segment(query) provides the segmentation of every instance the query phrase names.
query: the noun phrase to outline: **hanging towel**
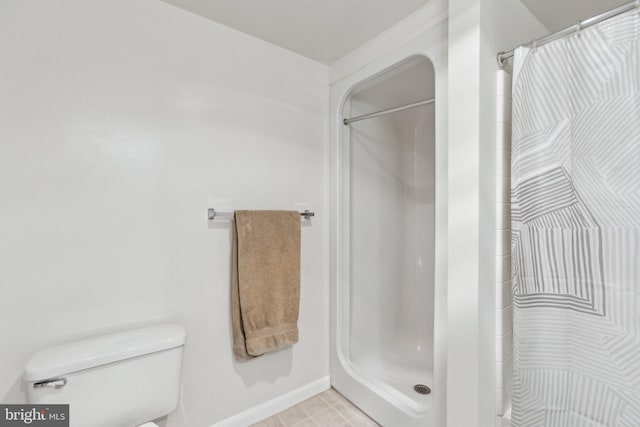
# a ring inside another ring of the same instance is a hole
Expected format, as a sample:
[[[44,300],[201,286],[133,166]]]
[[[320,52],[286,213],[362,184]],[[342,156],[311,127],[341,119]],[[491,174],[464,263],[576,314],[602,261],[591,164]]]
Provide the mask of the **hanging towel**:
[[[231,296],[234,345],[234,353],[239,360],[246,360],[264,353],[291,346],[298,341],[297,323],[299,310],[300,282],[300,214],[296,211],[236,211],[232,255],[232,283]]]

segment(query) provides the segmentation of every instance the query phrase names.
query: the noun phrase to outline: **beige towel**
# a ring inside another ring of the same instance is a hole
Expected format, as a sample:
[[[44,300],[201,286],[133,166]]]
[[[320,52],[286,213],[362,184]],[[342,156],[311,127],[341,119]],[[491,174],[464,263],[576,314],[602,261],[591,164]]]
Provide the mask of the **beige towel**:
[[[244,360],[292,345],[298,341],[297,323],[299,310],[300,280],[300,214],[296,211],[236,211],[232,256],[232,283],[231,296],[234,343],[234,353],[238,359]]]

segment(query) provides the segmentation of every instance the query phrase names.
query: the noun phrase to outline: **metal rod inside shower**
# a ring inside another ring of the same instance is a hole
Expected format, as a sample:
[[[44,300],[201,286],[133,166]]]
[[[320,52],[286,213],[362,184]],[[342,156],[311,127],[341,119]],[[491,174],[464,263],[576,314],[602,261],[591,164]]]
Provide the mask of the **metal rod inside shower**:
[[[520,45],[524,47],[537,47],[581,31],[583,29],[597,24],[619,15],[640,7],[640,0],[635,0],[588,19],[581,21],[574,25],[570,26],[537,39],[535,39],[526,44]],[[514,56],[516,48],[510,50],[497,53],[497,59],[500,66],[503,67],[508,59]]]
[[[429,99],[387,109],[350,118],[343,119],[343,124],[348,125],[354,122],[380,116],[397,112],[417,107],[424,105],[431,104],[435,102],[435,98]]]

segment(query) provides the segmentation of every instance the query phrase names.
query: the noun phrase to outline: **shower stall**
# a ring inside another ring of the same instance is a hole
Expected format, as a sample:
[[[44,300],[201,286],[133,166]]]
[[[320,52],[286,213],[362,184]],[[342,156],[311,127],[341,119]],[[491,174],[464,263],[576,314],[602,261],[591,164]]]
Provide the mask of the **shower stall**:
[[[338,114],[339,125],[335,161],[336,182],[335,239],[334,254],[335,266],[332,329],[332,379],[334,387],[383,425],[405,426],[434,425],[433,400],[444,399],[444,390],[434,384],[436,318],[443,305],[436,302],[441,273],[437,267],[438,251],[442,251],[442,217],[443,211],[438,201],[442,186],[438,179],[446,162],[438,162],[439,149],[437,144],[436,119],[439,103],[436,93],[436,74],[433,63],[424,56],[412,56],[358,82],[345,92]]]

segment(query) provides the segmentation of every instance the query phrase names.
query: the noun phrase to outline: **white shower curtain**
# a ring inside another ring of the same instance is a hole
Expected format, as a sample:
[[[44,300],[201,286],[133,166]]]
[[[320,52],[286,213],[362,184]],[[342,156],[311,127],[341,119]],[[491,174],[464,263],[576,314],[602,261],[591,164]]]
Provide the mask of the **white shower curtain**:
[[[512,199],[512,264],[514,321],[513,427],[640,427],[640,13],[630,12],[536,49],[519,48],[515,57],[513,83]]]

